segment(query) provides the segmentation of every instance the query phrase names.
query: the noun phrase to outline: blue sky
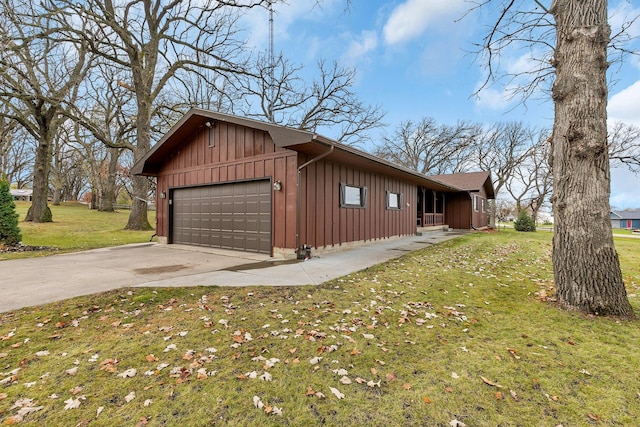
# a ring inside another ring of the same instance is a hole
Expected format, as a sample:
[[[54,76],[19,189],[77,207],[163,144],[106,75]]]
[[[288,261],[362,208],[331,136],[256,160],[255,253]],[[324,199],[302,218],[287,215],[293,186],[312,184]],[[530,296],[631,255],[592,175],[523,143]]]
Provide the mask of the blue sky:
[[[472,51],[492,22],[490,9],[462,17],[471,5],[464,0],[351,0],[349,11],[345,11],[346,0],[289,0],[275,5],[275,50],[312,71],[318,60],[337,60],[343,65],[355,68],[359,75],[354,89],[364,102],[381,105],[385,113],[386,132],[390,133],[401,121],[432,117],[442,123],[453,124],[459,120],[487,123],[506,121],[522,121],[540,127],[552,127],[553,106],[544,93],[537,94],[524,106],[516,99],[509,100],[508,94],[509,82],[496,83],[473,96],[486,75],[485,70]],[[623,64],[612,66],[609,108],[610,121],[622,121],[640,126],[640,59],[629,57]],[[611,205],[619,208],[640,207],[640,177],[622,169],[613,169]],[[268,38],[268,14],[263,10],[253,10],[243,20],[251,32],[251,43],[257,49],[266,51]],[[634,6],[630,0],[610,0],[610,20],[614,34],[624,20],[640,14],[640,6]],[[516,72],[530,67],[532,54],[529,50],[513,50],[500,57],[501,69]],[[640,36],[640,22],[630,29],[630,36]],[[332,138],[330,128],[320,132]],[[640,41],[628,46],[640,49]]]

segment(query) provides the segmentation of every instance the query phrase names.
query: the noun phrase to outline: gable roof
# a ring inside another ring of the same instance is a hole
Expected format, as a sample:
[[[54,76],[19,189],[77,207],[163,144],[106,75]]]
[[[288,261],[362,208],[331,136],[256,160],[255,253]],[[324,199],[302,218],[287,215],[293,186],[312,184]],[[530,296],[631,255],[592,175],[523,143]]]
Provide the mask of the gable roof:
[[[635,210],[611,211],[611,215],[615,215],[620,219],[624,220],[628,219],[635,220],[640,219],[640,208]]]
[[[376,173],[390,175],[427,188],[445,192],[474,191],[461,187],[458,183],[480,188],[477,183],[484,177],[489,183],[487,193],[491,199],[494,193],[489,172],[481,172],[466,174],[440,175],[435,177],[422,174],[368,153],[311,132],[260,121],[192,107],[152,148],[149,152],[132,167],[131,173],[135,175],[156,176],[160,171],[164,160],[187,140],[200,128],[214,125],[216,121],[230,123],[267,132],[277,147],[289,149],[313,157],[323,155],[327,160],[354,165]],[[455,177],[451,179],[438,179],[438,177]]]
[[[453,186],[465,191],[480,191],[483,187],[487,195],[487,198],[491,199],[495,199],[495,192],[491,178],[490,172],[480,171],[481,172],[476,172],[453,174],[434,175],[429,177],[431,178],[451,186]]]

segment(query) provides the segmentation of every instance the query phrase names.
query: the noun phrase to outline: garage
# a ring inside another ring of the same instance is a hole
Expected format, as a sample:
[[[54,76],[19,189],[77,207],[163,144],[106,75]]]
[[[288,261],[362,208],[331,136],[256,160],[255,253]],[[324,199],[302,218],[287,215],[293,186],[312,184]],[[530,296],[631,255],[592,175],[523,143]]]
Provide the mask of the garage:
[[[171,242],[176,243],[270,254],[272,249],[271,240],[271,185],[269,180],[258,180],[173,189],[169,202],[171,207]]]

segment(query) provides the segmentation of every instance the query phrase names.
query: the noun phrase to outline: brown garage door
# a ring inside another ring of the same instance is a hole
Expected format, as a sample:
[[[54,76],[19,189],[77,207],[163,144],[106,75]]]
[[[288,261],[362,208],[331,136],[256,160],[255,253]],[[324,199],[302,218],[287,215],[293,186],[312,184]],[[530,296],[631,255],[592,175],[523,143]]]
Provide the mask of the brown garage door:
[[[220,184],[208,186],[174,189],[172,199],[172,227],[171,242],[193,245],[271,254],[271,186],[268,180]]]

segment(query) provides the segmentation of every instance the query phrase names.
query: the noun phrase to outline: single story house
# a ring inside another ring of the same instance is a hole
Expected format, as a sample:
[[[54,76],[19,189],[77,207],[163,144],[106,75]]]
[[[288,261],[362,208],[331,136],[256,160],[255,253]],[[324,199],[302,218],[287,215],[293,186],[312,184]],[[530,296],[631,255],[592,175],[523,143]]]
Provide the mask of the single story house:
[[[622,211],[611,211],[610,214],[612,228],[617,229],[640,229],[640,210],[624,210]]]
[[[433,226],[469,229],[487,227],[486,200],[495,197],[489,173],[468,174],[458,182],[452,176],[429,177],[343,144],[310,132],[201,109],[193,108],[184,115],[132,169],[133,174],[157,177],[157,233],[159,242],[195,245],[263,253],[287,258],[306,256],[310,250],[331,250],[355,244],[417,233],[418,227]]]
[[[32,196],[33,190],[31,189],[10,189],[10,193],[15,201],[30,201],[32,200]]]

